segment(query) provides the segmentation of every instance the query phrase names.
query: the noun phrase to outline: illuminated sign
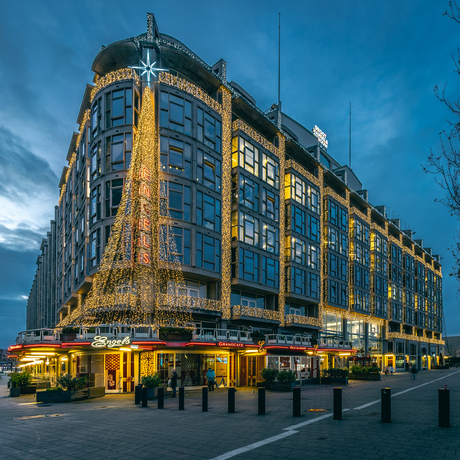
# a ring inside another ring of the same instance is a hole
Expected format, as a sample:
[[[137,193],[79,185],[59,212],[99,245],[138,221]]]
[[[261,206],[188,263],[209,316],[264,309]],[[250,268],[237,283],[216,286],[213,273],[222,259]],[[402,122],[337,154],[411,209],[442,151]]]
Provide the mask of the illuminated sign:
[[[292,350],[296,350],[303,351],[307,349],[307,347],[299,346],[289,346],[289,349]]]
[[[139,172],[140,187],[139,185],[140,205],[139,234],[138,246],[140,247],[138,258],[138,263],[145,265],[149,265],[151,261],[150,252],[151,254],[151,206],[150,208],[151,191],[150,186],[151,174],[149,169],[141,165]]]
[[[312,131],[312,132],[318,140],[321,145],[327,150],[328,145],[328,141],[326,139],[326,134],[320,129],[319,129],[317,125],[315,125]]]
[[[218,342],[218,346],[221,347],[225,347],[240,348],[244,348],[244,344],[242,343],[223,342],[222,342]]]
[[[95,336],[91,346],[97,348],[116,348],[131,344],[131,341],[129,335],[121,339],[110,339],[105,336]]]
[[[8,347],[8,351],[16,350],[17,349],[21,349],[22,347],[22,345],[13,345]]]

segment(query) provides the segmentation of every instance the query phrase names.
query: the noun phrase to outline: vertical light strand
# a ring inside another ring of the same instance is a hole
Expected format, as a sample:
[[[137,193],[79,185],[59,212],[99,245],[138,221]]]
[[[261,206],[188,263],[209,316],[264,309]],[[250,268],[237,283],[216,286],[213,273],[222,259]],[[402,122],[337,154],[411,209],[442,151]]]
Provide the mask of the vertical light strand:
[[[286,279],[285,268],[286,264],[285,243],[285,196],[284,181],[286,165],[285,138],[281,133],[278,133],[279,145],[279,153],[278,157],[280,162],[280,169],[279,173],[280,181],[280,201],[279,199],[280,207],[279,238],[280,250],[279,267],[280,265],[279,274],[280,279],[279,286],[278,306],[279,318],[281,322],[281,326],[285,326],[285,309],[286,287]]]
[[[221,87],[222,101],[222,167],[222,270],[221,293],[222,315],[223,319],[230,319],[231,315],[231,202],[232,164],[232,113],[231,94],[229,90],[223,86]]]

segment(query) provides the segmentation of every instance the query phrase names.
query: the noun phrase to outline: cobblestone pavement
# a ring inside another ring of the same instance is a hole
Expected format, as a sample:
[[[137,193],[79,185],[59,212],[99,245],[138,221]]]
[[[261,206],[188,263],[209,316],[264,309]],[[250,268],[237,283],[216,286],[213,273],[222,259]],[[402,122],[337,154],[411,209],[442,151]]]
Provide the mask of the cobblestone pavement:
[[[0,380],[0,458],[25,460],[48,459],[198,459],[224,460],[228,458],[257,460],[322,458],[343,460],[444,459],[460,458],[460,370],[421,371],[413,382],[408,373],[383,376],[380,382],[351,381],[348,386],[343,386],[343,421],[332,420],[333,385],[302,387],[301,417],[293,417],[292,393],[266,392],[266,416],[257,416],[257,392],[252,389],[238,389],[236,396],[236,414],[227,414],[227,391],[222,389],[209,393],[209,412],[201,412],[201,392],[187,392],[184,411],[178,411],[178,399],[165,399],[165,410],[158,410],[156,401],[150,401],[147,409],[134,405],[134,395],[111,395],[86,401],[55,404],[36,404],[32,394],[10,399],[6,386],[7,378]],[[447,384],[450,392],[451,428],[438,427],[438,389]],[[380,394],[383,387],[390,387],[392,392],[392,423],[381,423],[380,408]]]

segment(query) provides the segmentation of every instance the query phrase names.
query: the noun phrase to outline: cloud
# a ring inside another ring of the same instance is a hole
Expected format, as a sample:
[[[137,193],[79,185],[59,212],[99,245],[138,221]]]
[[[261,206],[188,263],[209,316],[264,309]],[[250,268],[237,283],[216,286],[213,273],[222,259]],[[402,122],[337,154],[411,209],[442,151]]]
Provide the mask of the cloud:
[[[58,177],[51,169],[47,161],[34,154],[24,142],[3,126],[0,126],[0,181],[0,245],[11,247],[21,247],[26,250],[38,246],[42,236],[44,236],[50,219],[54,217],[53,210],[57,200],[58,191],[57,187]]]

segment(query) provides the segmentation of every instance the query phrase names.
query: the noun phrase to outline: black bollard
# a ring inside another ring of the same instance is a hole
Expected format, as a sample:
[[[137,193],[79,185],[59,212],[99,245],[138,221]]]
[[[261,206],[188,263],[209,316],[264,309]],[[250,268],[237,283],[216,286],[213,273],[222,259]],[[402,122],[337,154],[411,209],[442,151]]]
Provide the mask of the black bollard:
[[[141,403],[141,395],[142,385],[136,385],[135,388],[135,403],[136,405]]]
[[[179,410],[184,410],[185,408],[185,389],[184,387],[180,387],[179,390]]]
[[[265,388],[261,387],[259,387],[258,390],[258,415],[265,415],[266,411],[265,396]]]
[[[438,391],[438,403],[439,423],[439,427],[450,427],[450,396],[449,394],[450,390],[446,388],[439,388]]]
[[[301,415],[301,388],[299,387],[294,387],[293,390],[293,417],[300,417]]]
[[[207,412],[208,410],[208,387],[202,387],[202,412]]]
[[[334,387],[333,390],[333,420],[342,420],[342,388],[340,387]]]
[[[158,409],[164,409],[164,388],[162,387],[158,387],[158,395],[157,397]]]
[[[381,422],[384,423],[391,423],[391,388],[382,388],[381,391]]]
[[[142,388],[141,392],[142,406],[143,407],[148,407],[148,389],[146,388]]]
[[[236,388],[228,388],[228,413],[235,413],[235,400]]]

